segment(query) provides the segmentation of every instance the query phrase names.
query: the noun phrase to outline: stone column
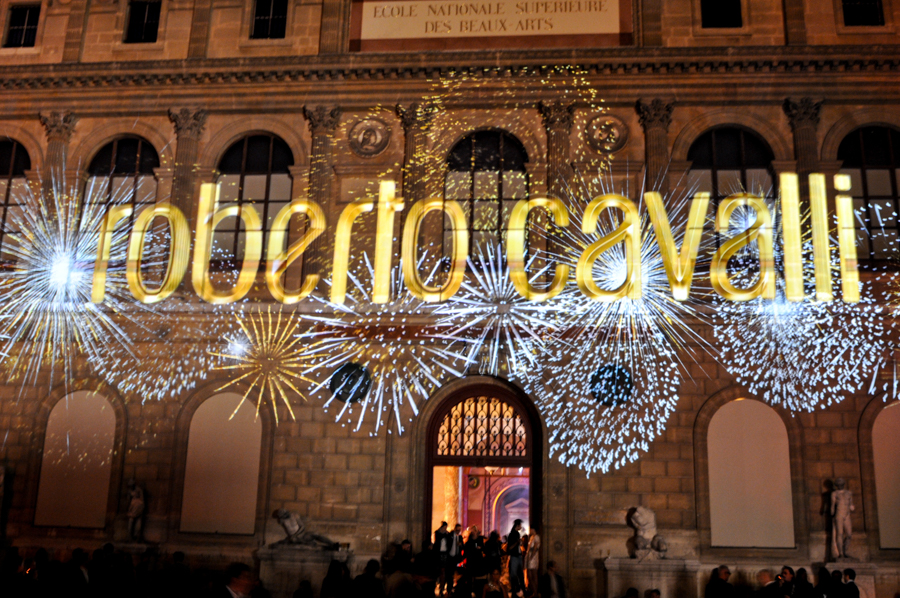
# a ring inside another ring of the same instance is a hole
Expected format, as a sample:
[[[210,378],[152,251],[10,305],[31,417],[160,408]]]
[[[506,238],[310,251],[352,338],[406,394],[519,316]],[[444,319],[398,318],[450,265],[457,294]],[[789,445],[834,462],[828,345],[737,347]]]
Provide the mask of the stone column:
[[[427,133],[432,122],[437,113],[434,105],[415,102],[405,108],[401,105],[396,105],[396,112],[401,121],[405,136],[405,147],[402,171],[401,194],[409,205],[422,198],[426,195],[427,158],[425,154]]]
[[[636,108],[645,137],[645,160],[646,186],[647,190],[658,191],[664,195],[668,192],[667,171],[669,163],[668,136],[668,129],[675,102],[662,100],[657,98],[647,103],[641,100],[637,101]]]
[[[570,161],[570,135],[574,113],[574,105],[558,102],[541,102],[538,107],[542,117],[547,136],[547,187],[549,194],[558,197],[563,197],[567,184],[571,180],[572,172]]]
[[[177,138],[174,171],[170,202],[185,214],[194,229],[195,220],[194,195],[194,186],[196,169],[199,152],[199,141],[204,129],[208,114],[205,109],[183,107],[169,110],[169,117],[174,126]]]
[[[68,146],[78,119],[72,112],[54,111],[39,115],[40,121],[45,128],[48,142],[42,181],[42,188],[45,194],[49,194],[55,186],[59,188],[66,183],[65,178]]]
[[[317,202],[329,216],[332,201],[332,188],[331,183],[334,176],[332,153],[334,134],[338,126],[342,112],[340,107],[317,106],[313,107],[304,107],[304,114],[308,120],[311,133],[311,144],[309,178],[309,196],[311,200]],[[305,274],[316,273],[324,277],[327,263],[327,251],[329,240],[326,233],[318,237],[310,246],[304,266]],[[333,222],[330,216],[329,223]]]
[[[792,128],[797,173],[799,177],[799,185],[801,200],[809,201],[809,194],[808,175],[816,170],[818,163],[817,128],[819,121],[819,114],[822,102],[817,102],[807,96],[797,101],[787,98],[782,106]]]

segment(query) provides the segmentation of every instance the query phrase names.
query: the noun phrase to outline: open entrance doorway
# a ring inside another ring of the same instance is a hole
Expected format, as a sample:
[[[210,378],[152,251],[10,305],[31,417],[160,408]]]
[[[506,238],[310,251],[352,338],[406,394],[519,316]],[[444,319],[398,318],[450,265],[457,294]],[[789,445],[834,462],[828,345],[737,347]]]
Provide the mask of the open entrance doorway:
[[[526,531],[540,526],[541,500],[541,430],[534,407],[513,389],[493,384],[480,384],[462,389],[447,399],[436,411],[430,423],[428,448],[429,454],[426,489],[425,524],[432,533],[446,520],[451,530],[457,522],[462,526],[464,539],[473,525],[484,537],[496,530],[501,537],[507,535],[516,519],[521,519]]]

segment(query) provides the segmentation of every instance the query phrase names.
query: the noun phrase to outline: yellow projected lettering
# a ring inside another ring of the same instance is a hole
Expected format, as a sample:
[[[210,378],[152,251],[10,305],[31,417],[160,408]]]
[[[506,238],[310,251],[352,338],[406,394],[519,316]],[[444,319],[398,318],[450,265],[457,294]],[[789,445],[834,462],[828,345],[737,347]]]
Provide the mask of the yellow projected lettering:
[[[184,214],[176,207],[166,201],[142,211],[135,221],[129,245],[126,272],[127,281],[133,296],[143,303],[150,304],[160,302],[175,292],[186,274],[190,256],[190,229]],[[148,290],[143,280],[141,272],[141,263],[143,258],[147,233],[152,222],[157,217],[166,219],[170,230],[169,257],[165,275],[157,290]]]
[[[855,225],[852,196],[839,194],[835,198],[842,283],[842,298],[845,303],[856,303],[860,300],[858,267],[855,231]],[[851,180],[849,175],[834,175],[834,186],[837,191],[846,192],[851,191]]]
[[[296,199],[290,205],[283,207],[276,216],[269,234],[266,273],[266,281],[269,291],[276,300],[285,304],[294,304],[306,297],[312,292],[319,280],[319,275],[315,273],[308,273],[299,290],[294,292],[289,292],[284,288],[283,278],[288,268],[301,257],[310,244],[324,232],[326,227],[326,217],[321,207],[313,201]],[[291,219],[294,214],[305,214],[308,220],[306,233],[285,251],[288,230]]]
[[[793,173],[781,173],[780,178],[780,183],[782,207],[783,229],[785,290],[787,300],[793,302],[802,301],[804,297],[802,251],[801,240],[799,194],[799,185],[798,176]]]
[[[401,260],[406,286],[412,295],[427,302],[442,302],[452,297],[459,290],[465,275],[469,238],[466,216],[459,202],[438,198],[417,201],[408,212],[403,234],[401,254]],[[450,268],[443,286],[431,286],[422,281],[417,268],[418,260],[418,241],[422,223],[426,215],[434,211],[443,212],[450,220],[452,231],[452,248]]]
[[[747,230],[724,242],[715,253],[711,265],[710,278],[713,288],[723,297],[732,301],[747,301],[759,297],[766,299],[774,299],[776,293],[772,225],[770,212],[761,198],[750,194],[742,193],[727,197],[720,203],[716,221],[716,232],[728,231],[732,214],[738,207],[745,206],[750,207],[755,213],[755,221]],[[759,273],[757,281],[748,289],[737,289],[732,285],[727,272],[727,263],[741,248],[757,241],[759,258]]]
[[[675,245],[668,218],[661,195],[656,192],[649,192],[644,195],[652,225],[658,242],[663,263],[674,299],[685,302],[689,297],[692,279],[711,194],[705,192],[696,193],[692,202],[687,225],[680,253]]]
[[[564,204],[559,198],[545,197],[538,197],[527,200],[522,200],[516,203],[511,214],[508,227],[508,237],[507,258],[511,280],[518,293],[523,297],[535,302],[542,302],[554,297],[563,291],[570,272],[569,265],[556,264],[553,280],[547,289],[543,291],[536,289],[530,284],[525,268],[525,250],[528,216],[531,209],[542,208],[549,212],[555,225],[565,228],[569,223],[569,214]]]
[[[629,199],[617,194],[607,194],[594,199],[586,208],[581,230],[587,234],[596,234],[598,217],[606,209],[616,209],[622,212],[622,222],[612,233],[605,235],[588,247],[579,258],[576,268],[576,281],[581,292],[593,300],[612,302],[627,296],[632,299],[641,299],[641,247],[640,218],[636,205]],[[619,288],[612,290],[600,289],[593,278],[592,272],[595,261],[604,253],[621,242],[625,242],[625,279]]]
[[[225,304],[240,300],[249,292],[257,274],[262,253],[262,226],[258,212],[250,205],[234,205],[218,210],[220,188],[219,184],[202,184],[198,209],[198,221],[193,260],[192,281],[195,291],[202,300],[215,304]],[[224,292],[216,291],[210,278],[210,263],[212,256],[213,234],[221,221],[230,217],[238,217],[243,220],[245,232],[245,248],[241,269],[234,287]]]
[[[91,302],[101,304],[104,300],[108,266],[115,227],[124,219],[130,216],[133,212],[133,208],[130,204],[111,207],[102,222],[99,236],[97,253],[92,280],[92,291]]]

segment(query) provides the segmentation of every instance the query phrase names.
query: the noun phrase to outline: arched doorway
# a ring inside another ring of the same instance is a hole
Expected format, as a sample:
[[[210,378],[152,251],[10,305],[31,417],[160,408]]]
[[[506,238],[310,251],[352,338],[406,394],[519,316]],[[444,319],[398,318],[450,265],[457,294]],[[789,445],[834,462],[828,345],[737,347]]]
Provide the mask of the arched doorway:
[[[515,519],[522,519],[527,529],[539,527],[541,514],[542,438],[539,420],[534,406],[513,389],[497,384],[474,384],[460,389],[447,398],[437,409],[429,422],[425,495],[425,528],[432,532],[445,520],[451,525],[459,522],[464,529],[474,525],[485,535],[496,529],[503,536],[508,533]]]

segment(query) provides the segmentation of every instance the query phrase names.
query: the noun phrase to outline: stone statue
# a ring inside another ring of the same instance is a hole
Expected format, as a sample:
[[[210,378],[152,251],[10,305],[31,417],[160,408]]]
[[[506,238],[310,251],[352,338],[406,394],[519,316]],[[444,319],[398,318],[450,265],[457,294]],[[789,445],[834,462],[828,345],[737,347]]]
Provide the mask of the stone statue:
[[[142,542],[143,538],[142,534],[143,530],[143,519],[145,508],[144,493],[142,488],[136,484],[136,480],[132,479],[127,482],[129,501],[127,513],[128,521],[128,531],[129,539],[134,542]]]
[[[295,513],[290,512],[285,509],[279,509],[273,512],[272,518],[276,519],[286,533],[286,537],[276,544],[287,544],[304,546],[326,550],[338,550],[339,544],[326,537],[307,531],[303,520]]]
[[[838,477],[834,482],[834,489],[831,494],[832,536],[832,553],[836,559],[850,559],[848,552],[852,535],[852,528],[851,513],[855,510],[852,493],[846,486],[846,480]]]
[[[653,560],[665,558],[667,550],[667,544],[664,538],[657,533],[656,518],[654,510],[638,505],[630,516],[630,523],[635,529],[633,558],[640,560]]]

